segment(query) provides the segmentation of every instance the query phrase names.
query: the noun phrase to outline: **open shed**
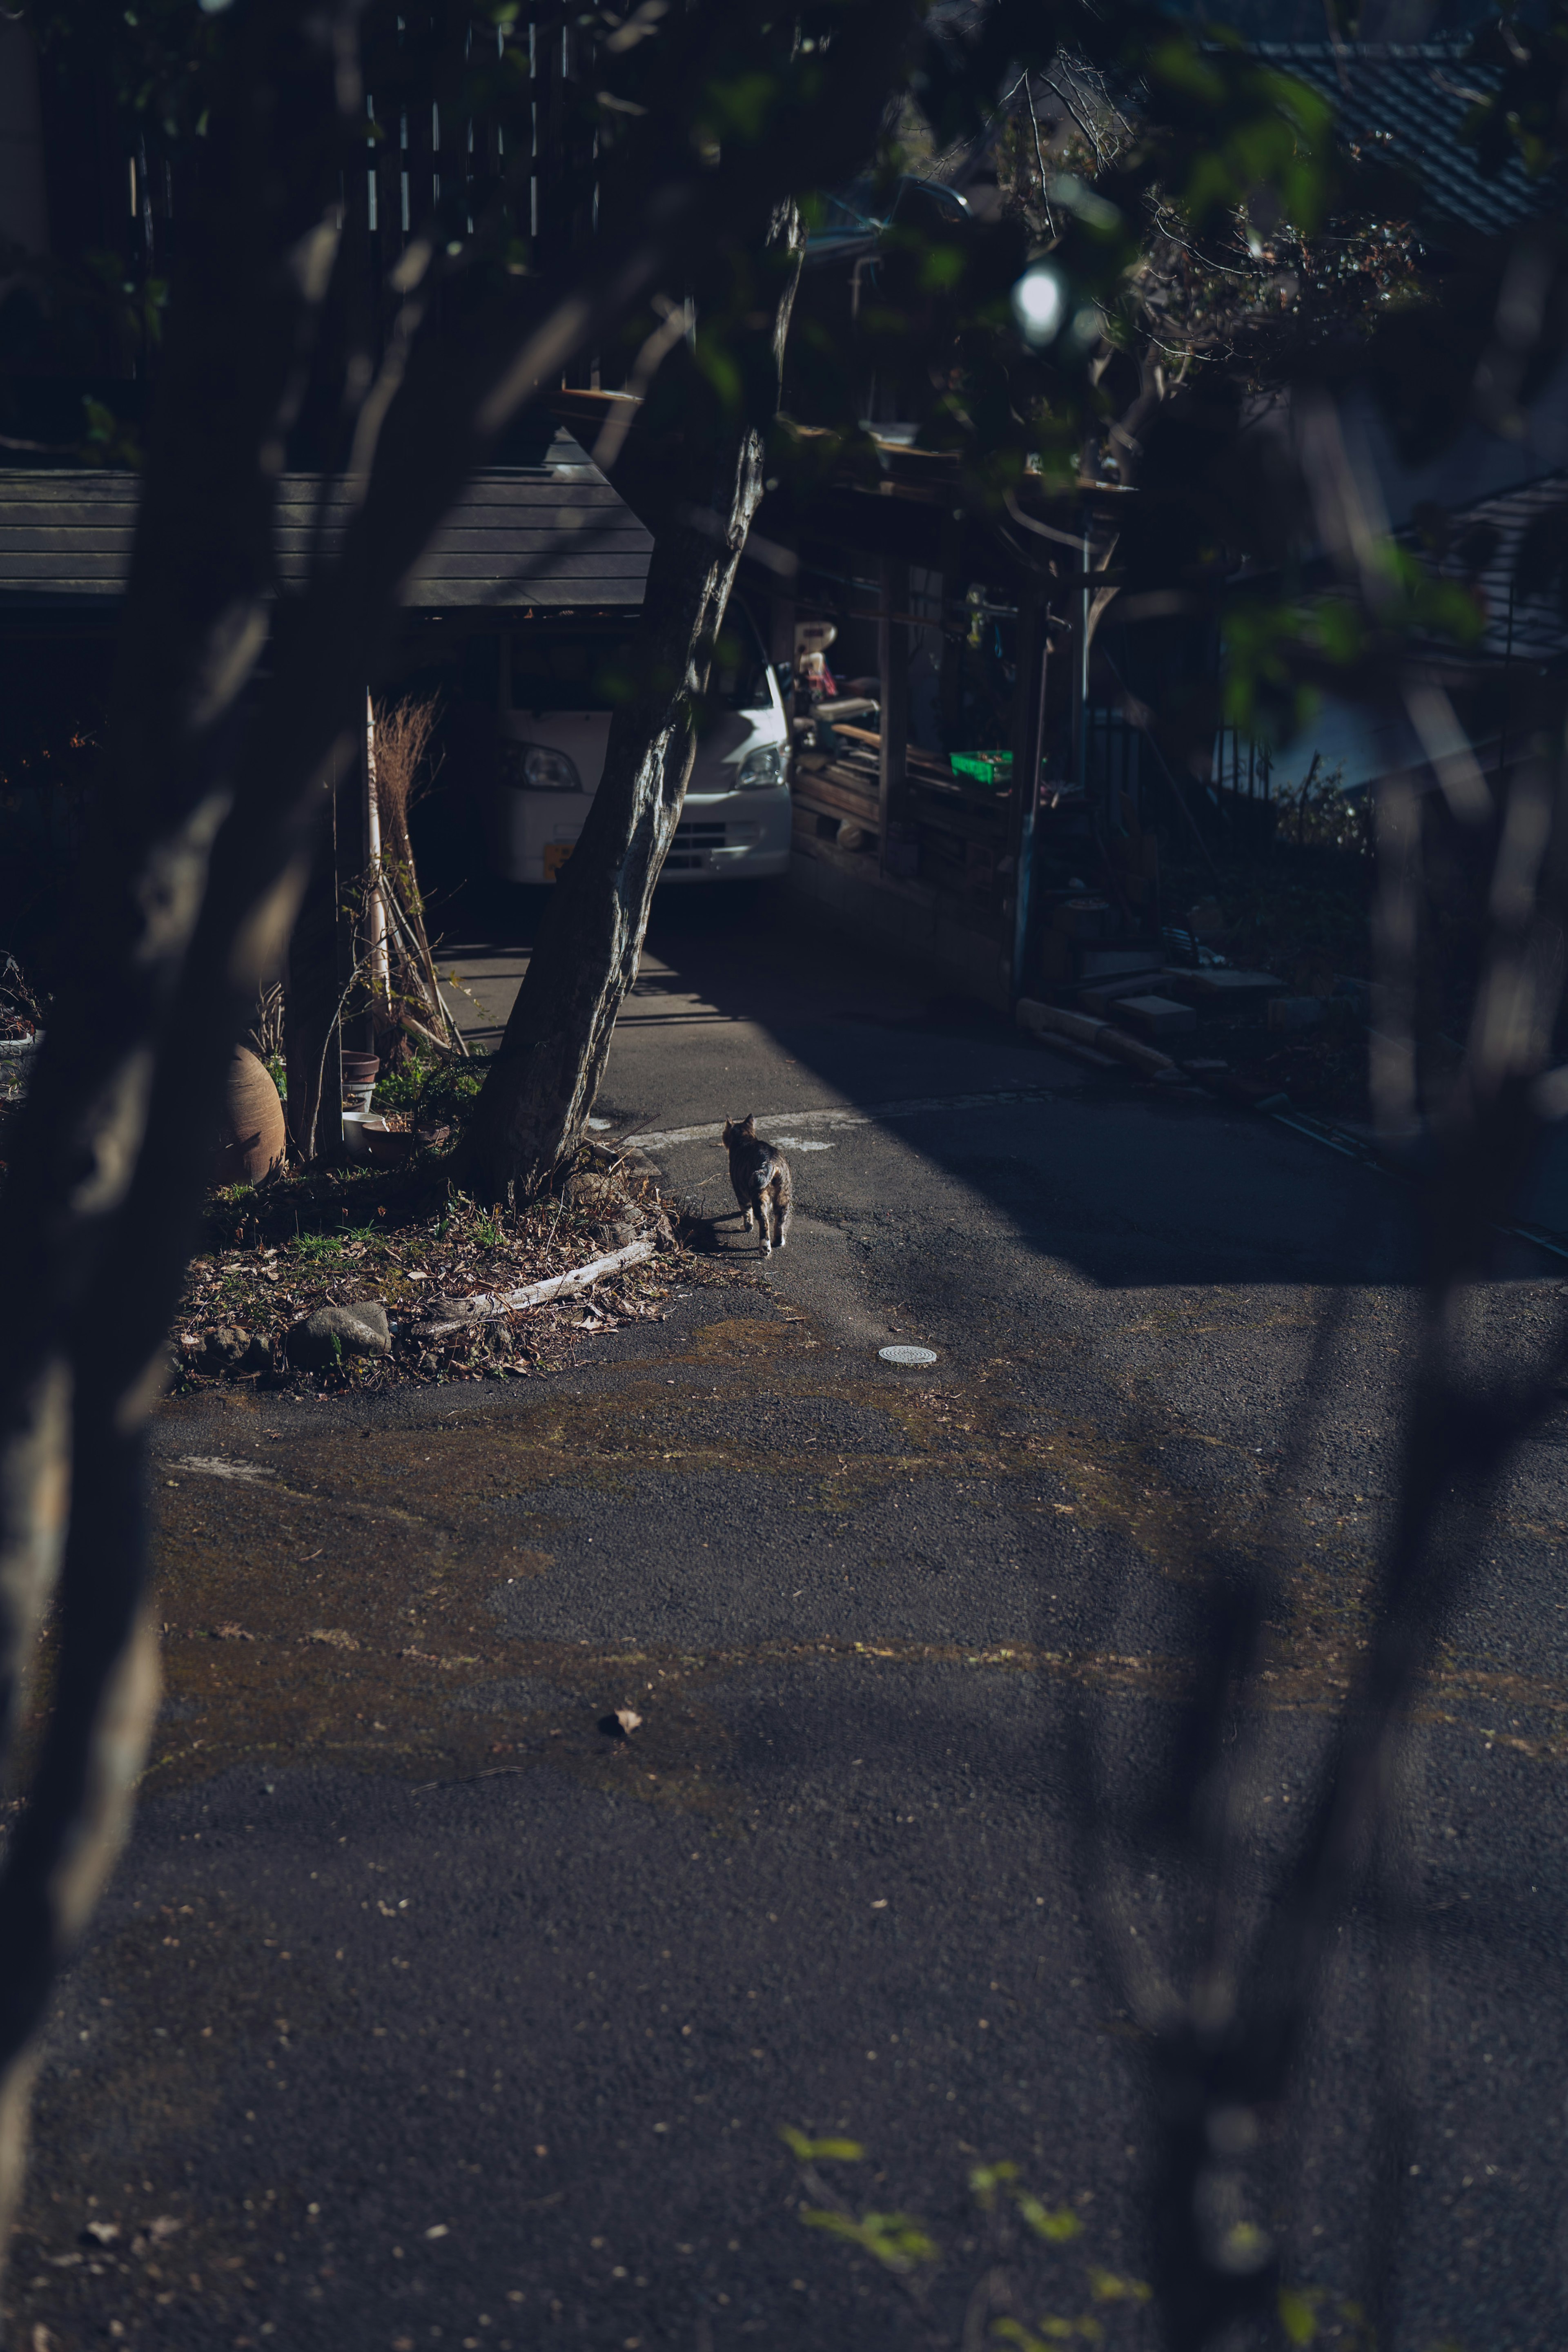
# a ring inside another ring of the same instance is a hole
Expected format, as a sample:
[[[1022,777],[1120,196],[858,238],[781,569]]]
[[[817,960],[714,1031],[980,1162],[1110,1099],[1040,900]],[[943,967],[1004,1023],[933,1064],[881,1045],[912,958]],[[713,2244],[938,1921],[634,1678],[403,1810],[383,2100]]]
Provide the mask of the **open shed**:
[[[568,612],[634,613],[642,604],[653,542],[651,534],[570,433],[546,425],[520,461],[476,474],[402,587],[405,622],[391,687],[439,689],[444,709],[444,789],[470,813],[469,841],[483,839],[480,815],[492,787],[505,639],[534,617]],[[96,776],[89,739],[106,703],[114,627],[126,590],[139,509],[140,478],[128,470],[33,467],[0,470],[0,859],[16,867],[69,857]],[[358,952],[340,919],[340,884],[368,864],[364,762],[339,780],[317,866],[296,930],[289,970],[291,1070],[296,1032],[304,1037],[291,1104],[307,1099],[313,1122],[318,1087],[303,1073],[320,1069],[319,1099],[334,1100],[340,1076],[335,1032],[319,1052]],[[276,509],[277,582],[281,597],[305,588],[317,529],[329,555],[351,509],[345,480],[296,470],[281,477]]]

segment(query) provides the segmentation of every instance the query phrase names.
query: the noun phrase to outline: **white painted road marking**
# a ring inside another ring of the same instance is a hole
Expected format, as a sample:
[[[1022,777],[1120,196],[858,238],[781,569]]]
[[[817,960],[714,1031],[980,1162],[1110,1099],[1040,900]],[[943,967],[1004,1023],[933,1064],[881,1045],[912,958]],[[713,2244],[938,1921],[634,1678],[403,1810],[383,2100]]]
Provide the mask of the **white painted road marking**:
[[[757,1115],[758,1129],[782,1127],[854,1128],[932,1113],[956,1112],[1018,1104],[1042,1104],[1055,1099],[1056,1088],[1036,1087],[988,1093],[918,1098],[892,1102],[862,1109],[842,1108]],[[637,1132],[619,1138],[621,1143],[648,1149],[722,1139],[724,1121],[671,1130]],[[783,1144],[794,1140],[796,1149],[811,1148],[782,1133],[776,1139]]]

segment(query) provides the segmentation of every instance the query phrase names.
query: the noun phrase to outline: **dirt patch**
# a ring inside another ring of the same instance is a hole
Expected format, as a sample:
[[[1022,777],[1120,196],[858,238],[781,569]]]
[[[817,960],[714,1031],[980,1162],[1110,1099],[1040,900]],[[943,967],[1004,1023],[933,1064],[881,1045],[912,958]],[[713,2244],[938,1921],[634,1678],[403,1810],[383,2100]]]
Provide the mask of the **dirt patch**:
[[[448,1184],[434,1167],[409,1176],[330,1172],[214,1195],[207,1215],[208,1246],[191,1262],[172,1341],[179,1392],[246,1383],[375,1393],[395,1385],[485,1377],[528,1378],[568,1360],[580,1338],[662,1318],[674,1285],[755,1286],[758,1277],[697,1253],[678,1203],[661,1197],[652,1175],[591,1147],[559,1194],[516,1211],[482,1206]],[[320,1307],[375,1302],[386,1307],[393,1334],[390,1357],[347,1359],[327,1372],[303,1373],[287,1365],[283,1344],[291,1327]],[[431,1338],[419,1326],[441,1317],[443,1302],[514,1291],[584,1266],[636,1238],[653,1241],[654,1255],[601,1276],[590,1289]]]

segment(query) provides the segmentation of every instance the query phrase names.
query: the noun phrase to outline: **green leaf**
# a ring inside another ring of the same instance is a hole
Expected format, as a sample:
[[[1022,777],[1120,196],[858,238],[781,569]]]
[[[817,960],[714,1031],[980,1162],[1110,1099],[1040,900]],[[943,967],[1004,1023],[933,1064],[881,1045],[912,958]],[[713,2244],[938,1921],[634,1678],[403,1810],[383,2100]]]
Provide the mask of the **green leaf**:
[[[1270,2257],[1272,2248],[1271,2241],[1266,2232],[1255,2223],[1244,2221],[1233,2224],[1227,2231],[1223,2242],[1223,2254],[1228,2267],[1243,2273],[1261,2269]]]
[[[1018,2166],[1005,2161],[993,2166],[979,2165],[972,2168],[968,2177],[968,2184],[971,2193],[986,2211],[993,2209],[998,2189],[1007,2187],[1018,2179]]]
[[[864,2160],[866,2151],[862,2144],[846,2138],[831,2137],[814,2139],[792,2126],[780,2126],[780,2136],[799,2160],[803,2163],[829,2160],[854,2163]]]
[[[1288,2341],[1293,2347],[1308,2347],[1316,2340],[1318,2333],[1317,2307],[1322,2296],[1317,2291],[1281,2287],[1278,2296],[1278,2314]]]
[[[1070,2209],[1049,2210],[1040,2200],[1026,2192],[1015,2192],[1015,2203],[1023,2221],[1040,2237],[1051,2243],[1065,2243],[1082,2234],[1082,2223]]]
[[[821,2208],[805,2208],[800,2216],[805,2224],[862,2249],[891,2270],[901,2273],[938,2258],[939,2250],[921,2223],[904,2213],[867,2212],[858,2222],[851,2216]]]
[[[1152,2290],[1145,2283],[1124,2278],[1092,2265],[1087,2273],[1092,2292],[1097,2301],[1126,2301],[1145,2302],[1151,2299]]]

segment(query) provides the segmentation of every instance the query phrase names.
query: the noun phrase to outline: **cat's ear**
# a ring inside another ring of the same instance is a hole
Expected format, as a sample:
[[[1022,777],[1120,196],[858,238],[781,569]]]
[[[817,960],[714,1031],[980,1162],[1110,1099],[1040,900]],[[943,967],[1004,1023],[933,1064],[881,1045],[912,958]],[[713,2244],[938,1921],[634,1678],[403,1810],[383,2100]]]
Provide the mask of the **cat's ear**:
[[[747,1115],[741,1127],[740,1132],[747,1138],[755,1139],[755,1115]]]

